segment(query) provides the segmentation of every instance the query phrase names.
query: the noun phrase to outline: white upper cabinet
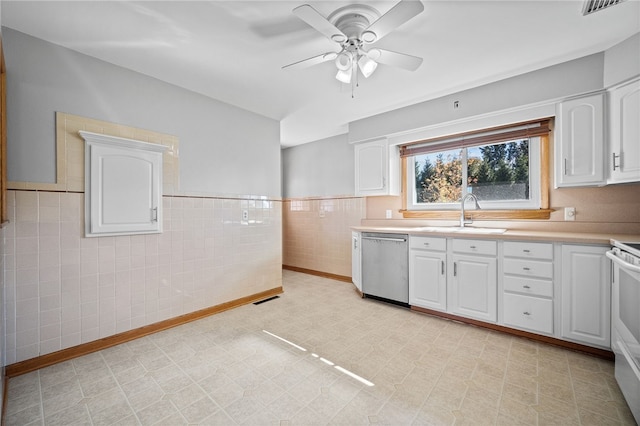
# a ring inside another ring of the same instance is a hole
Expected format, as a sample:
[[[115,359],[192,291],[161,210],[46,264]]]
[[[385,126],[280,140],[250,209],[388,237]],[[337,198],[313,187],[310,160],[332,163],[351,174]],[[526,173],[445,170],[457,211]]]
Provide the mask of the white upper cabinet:
[[[636,182],[640,181],[640,78],[628,83],[614,88],[609,91],[609,132],[608,183],[615,183]]]
[[[394,195],[400,195],[399,156],[398,146],[390,146],[386,140],[378,140],[370,142],[361,143],[354,146],[355,154],[355,192],[357,196]]]
[[[555,150],[555,187],[601,186],[606,184],[606,179],[604,165],[605,147],[604,106],[604,93],[599,93],[567,100],[558,104],[556,113]]]
[[[81,131],[81,136],[86,140],[85,151],[85,233],[86,237],[97,236],[158,233],[162,231],[162,153],[167,148],[161,145]]]

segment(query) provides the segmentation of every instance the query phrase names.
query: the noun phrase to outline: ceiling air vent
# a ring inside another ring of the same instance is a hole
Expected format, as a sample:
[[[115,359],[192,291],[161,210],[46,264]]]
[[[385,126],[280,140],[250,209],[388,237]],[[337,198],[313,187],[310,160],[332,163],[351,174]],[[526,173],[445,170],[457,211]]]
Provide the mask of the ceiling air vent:
[[[596,12],[625,1],[626,0],[586,0],[583,9],[583,15],[587,15]]]

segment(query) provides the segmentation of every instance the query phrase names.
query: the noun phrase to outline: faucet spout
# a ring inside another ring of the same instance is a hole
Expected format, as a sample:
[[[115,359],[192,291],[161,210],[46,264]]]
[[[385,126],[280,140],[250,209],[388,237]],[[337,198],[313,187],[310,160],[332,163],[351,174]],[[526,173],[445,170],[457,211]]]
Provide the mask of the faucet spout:
[[[460,211],[461,209],[460,222],[460,227],[464,227],[466,224],[470,224],[474,221],[471,219],[465,219],[465,203],[468,199],[472,199],[474,201],[475,207],[477,210],[481,209],[478,203],[478,200],[476,196],[472,193],[468,193],[462,197]]]

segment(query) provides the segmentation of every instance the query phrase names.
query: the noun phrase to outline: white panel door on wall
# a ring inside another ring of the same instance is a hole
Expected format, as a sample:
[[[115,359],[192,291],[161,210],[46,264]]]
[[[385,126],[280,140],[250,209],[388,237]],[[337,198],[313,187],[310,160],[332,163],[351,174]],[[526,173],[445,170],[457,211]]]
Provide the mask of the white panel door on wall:
[[[161,198],[162,178],[162,153],[166,147],[159,145],[89,133],[81,132],[86,141],[86,153],[85,172],[86,176],[85,195],[86,220],[85,231],[86,236],[96,236],[155,233],[162,232]]]

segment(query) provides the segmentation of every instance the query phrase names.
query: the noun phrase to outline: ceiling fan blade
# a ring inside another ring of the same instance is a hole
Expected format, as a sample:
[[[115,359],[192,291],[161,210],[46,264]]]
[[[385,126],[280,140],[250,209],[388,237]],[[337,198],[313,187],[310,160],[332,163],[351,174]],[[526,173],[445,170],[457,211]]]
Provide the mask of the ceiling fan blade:
[[[297,7],[293,9],[293,13],[316,30],[334,42],[341,43],[347,40],[346,35],[336,27],[310,5],[306,4]]]
[[[337,52],[329,52],[309,58],[296,62],[283,66],[282,69],[300,69],[305,68],[335,59],[337,56]]]
[[[419,14],[424,10],[424,6],[421,1],[417,1],[401,0],[387,12],[369,26],[363,33],[363,40],[368,43],[371,43],[380,39],[395,29]]]
[[[423,58],[418,57],[402,53],[376,48],[377,49],[372,49],[368,52],[368,56],[375,61],[383,64],[401,68],[411,71],[415,71],[420,66],[423,61]]]

